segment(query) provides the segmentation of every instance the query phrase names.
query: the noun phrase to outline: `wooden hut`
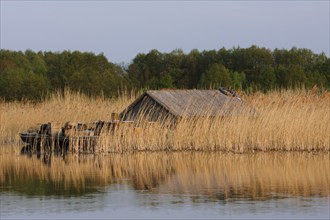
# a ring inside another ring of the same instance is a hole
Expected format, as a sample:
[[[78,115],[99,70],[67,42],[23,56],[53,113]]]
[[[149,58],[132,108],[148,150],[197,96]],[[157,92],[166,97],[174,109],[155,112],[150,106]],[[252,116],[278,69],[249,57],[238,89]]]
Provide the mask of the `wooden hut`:
[[[191,90],[151,90],[146,92],[139,97],[121,113],[119,116],[122,121],[135,121],[142,115],[150,121],[164,120],[176,120],[180,118],[207,117],[222,116],[247,113],[247,108],[239,97],[235,96],[235,94],[222,90],[198,90],[195,89]]]

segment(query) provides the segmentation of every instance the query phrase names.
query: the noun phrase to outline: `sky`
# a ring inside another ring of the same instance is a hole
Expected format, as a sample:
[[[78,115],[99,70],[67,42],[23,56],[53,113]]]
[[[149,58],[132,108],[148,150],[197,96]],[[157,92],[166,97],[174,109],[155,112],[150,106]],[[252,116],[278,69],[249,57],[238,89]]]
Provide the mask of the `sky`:
[[[17,51],[30,49],[34,51],[47,51],[60,52],[64,50],[90,52],[97,54],[103,53],[111,63],[130,63],[138,53],[148,53],[152,48],[164,53],[168,53],[176,49],[181,49],[188,54],[192,49],[205,50],[218,50],[224,47],[228,49],[235,47],[247,48],[253,45],[270,49],[289,49],[293,47],[310,49],[315,53],[325,53],[329,58],[329,28],[330,0],[312,1],[301,1],[297,0],[285,1],[279,0],[275,1],[263,0],[256,1],[240,0],[232,1],[212,0],[206,1],[186,0],[176,1],[172,0],[152,1],[123,0],[125,1],[107,0],[97,1],[61,0],[57,1],[0,0],[1,21],[0,48]]]

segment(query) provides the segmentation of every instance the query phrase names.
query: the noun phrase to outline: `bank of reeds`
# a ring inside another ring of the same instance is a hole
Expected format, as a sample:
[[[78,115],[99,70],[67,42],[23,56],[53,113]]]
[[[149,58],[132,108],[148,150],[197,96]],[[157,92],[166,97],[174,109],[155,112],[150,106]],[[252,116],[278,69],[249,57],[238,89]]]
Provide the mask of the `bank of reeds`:
[[[298,91],[278,91],[265,94],[258,93],[250,96],[243,96],[248,112],[252,106],[259,114],[254,116],[240,109],[240,113],[227,116],[215,117],[184,118],[178,122],[175,126],[168,126],[167,122],[163,121],[159,123],[151,123],[143,116],[138,119],[136,125],[131,125],[119,126],[116,132],[112,135],[105,134],[101,137],[97,151],[104,152],[147,151],[185,151],[189,150],[202,151],[227,151],[236,152],[271,151],[330,151],[330,94],[326,92],[319,93],[315,90],[307,91],[302,90]]]
[[[218,117],[207,117],[181,120],[175,127],[163,126],[163,123],[150,123],[142,118],[138,119],[136,123],[130,124],[121,124],[114,133],[110,134],[106,132],[101,135],[95,150],[97,153],[148,151],[185,151],[189,150],[204,151],[228,151],[239,152],[262,151],[330,151],[330,92],[315,90],[284,90],[270,92],[266,94],[258,93],[250,95],[241,94],[246,106],[252,107],[259,113],[258,117],[240,116]],[[0,103],[0,138],[1,142],[18,143],[18,132],[28,129],[28,127],[51,121],[56,121],[63,124],[67,121],[76,121],[89,122],[99,120],[109,120],[112,112],[120,112],[134,100],[135,96],[131,95],[122,96],[116,100],[107,100],[102,98],[92,99],[67,91],[64,97],[55,93],[50,100],[38,104],[26,103]]]
[[[18,133],[21,131],[26,131],[32,127],[38,129],[41,124],[49,122],[56,123],[62,125],[69,121],[72,122],[93,122],[99,120],[109,120],[110,118],[111,112],[117,112],[123,109],[131,102],[135,99],[135,95],[123,93],[118,99],[108,99],[101,97],[90,98],[80,93],[73,92],[69,90],[65,90],[64,94],[57,92],[53,93],[50,99],[40,103],[26,102],[12,102],[6,103],[0,101],[0,145],[8,145],[5,150],[18,150],[17,145],[21,146],[20,139]]]
[[[45,182],[45,186],[53,186],[52,191],[71,192],[84,192],[85,188],[97,188],[107,186],[116,183],[126,183],[136,190],[147,190],[158,193],[201,195],[213,200],[220,200],[240,198],[246,198],[256,200],[270,199],[275,197],[298,196],[328,196],[330,192],[330,174],[329,153],[300,153],[296,152],[288,153],[279,152],[247,154],[191,152],[159,153],[110,154],[106,156],[98,155],[69,155],[65,158],[53,156],[49,164],[45,165],[43,159],[38,159],[34,156],[0,155],[0,184],[2,191],[15,190],[25,194],[24,190],[37,190],[35,183],[41,184]],[[31,183],[35,184],[31,189],[26,187]],[[44,189],[40,188],[41,194]]]

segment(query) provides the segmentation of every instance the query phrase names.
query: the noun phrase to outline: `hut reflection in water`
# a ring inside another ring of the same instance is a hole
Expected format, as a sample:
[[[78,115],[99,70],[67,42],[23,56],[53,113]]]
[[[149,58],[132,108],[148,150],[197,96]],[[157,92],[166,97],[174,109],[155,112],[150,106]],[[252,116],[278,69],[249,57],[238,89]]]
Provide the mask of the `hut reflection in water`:
[[[23,155],[17,156],[1,155],[0,168],[0,182],[2,191],[9,190],[24,194],[78,195],[95,191],[100,187],[107,187],[114,183],[126,183],[136,190],[146,190],[150,193],[175,194],[189,195],[193,201],[201,197],[207,197],[209,201],[231,201],[236,199],[265,200],[278,197],[313,196],[330,196],[330,170],[328,153],[268,153],[246,154],[188,152],[176,153],[144,153],[101,155],[69,155],[65,158],[53,156],[50,163],[43,164],[44,157],[38,158],[33,155],[29,157]]]

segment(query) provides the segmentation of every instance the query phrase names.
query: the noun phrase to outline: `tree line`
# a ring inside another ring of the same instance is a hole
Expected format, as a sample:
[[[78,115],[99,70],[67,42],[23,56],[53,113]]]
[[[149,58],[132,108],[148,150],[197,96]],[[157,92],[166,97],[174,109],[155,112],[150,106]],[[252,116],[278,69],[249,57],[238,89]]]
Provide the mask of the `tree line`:
[[[270,90],[282,88],[295,88],[299,87],[310,88],[316,85],[330,90],[330,60],[324,53],[316,54],[306,48],[278,49],[272,50],[258,47],[254,45],[248,48],[238,48],[201,51],[195,49],[186,54],[180,48],[168,53],[162,53],[154,49],[147,53],[138,53],[130,64],[122,65],[112,63],[102,54],[96,54],[89,52],[72,51],[54,52],[34,52],[30,50],[20,51],[0,50],[0,98],[7,101],[20,100],[42,100],[54,91],[63,91],[67,89],[78,91],[90,96],[116,97],[120,91],[129,90],[173,88],[185,89],[200,88],[218,88],[222,86],[232,89],[238,89],[251,92],[256,91],[266,92]]]

